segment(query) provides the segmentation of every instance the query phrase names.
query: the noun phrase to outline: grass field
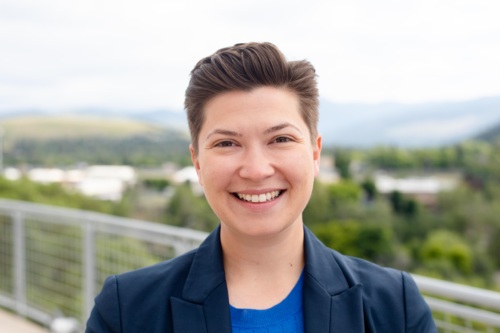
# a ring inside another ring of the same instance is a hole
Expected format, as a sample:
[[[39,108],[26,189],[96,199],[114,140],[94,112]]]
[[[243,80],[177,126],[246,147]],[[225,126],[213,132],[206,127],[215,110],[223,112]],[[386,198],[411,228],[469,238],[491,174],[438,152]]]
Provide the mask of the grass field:
[[[71,115],[54,116],[46,115],[44,116],[32,116],[9,118],[0,120],[0,128],[3,133],[4,139],[6,144],[10,144],[20,139],[37,139],[41,140],[86,137],[121,137],[160,132],[165,130],[163,128],[133,120],[122,118],[116,118],[89,116]]]

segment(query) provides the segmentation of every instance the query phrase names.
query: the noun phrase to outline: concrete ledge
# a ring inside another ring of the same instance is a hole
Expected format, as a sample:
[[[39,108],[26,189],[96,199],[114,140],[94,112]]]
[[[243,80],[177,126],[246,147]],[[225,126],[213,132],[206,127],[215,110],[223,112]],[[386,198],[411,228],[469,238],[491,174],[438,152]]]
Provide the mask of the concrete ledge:
[[[15,314],[0,310],[0,325],[2,333],[48,333],[49,331],[42,327],[38,326],[32,322],[24,318],[20,317]]]

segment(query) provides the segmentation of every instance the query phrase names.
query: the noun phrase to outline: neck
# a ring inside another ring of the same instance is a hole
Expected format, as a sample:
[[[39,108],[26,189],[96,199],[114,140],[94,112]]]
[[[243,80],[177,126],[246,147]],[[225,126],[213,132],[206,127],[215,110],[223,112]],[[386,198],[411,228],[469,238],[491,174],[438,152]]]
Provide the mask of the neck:
[[[234,233],[223,225],[221,227],[221,242],[223,251],[224,265],[228,264],[232,267],[240,267],[246,269],[255,269],[273,267],[273,271],[282,266],[288,267],[298,265],[302,268],[304,260],[304,251],[303,247],[304,233],[302,223],[295,223],[276,235],[263,237],[243,236]]]
[[[275,304],[286,296],[293,287],[298,279],[304,266],[304,233],[302,223],[296,223],[276,235],[269,237],[242,237],[233,233],[221,225],[221,239],[224,267],[231,305],[236,306],[262,308]]]

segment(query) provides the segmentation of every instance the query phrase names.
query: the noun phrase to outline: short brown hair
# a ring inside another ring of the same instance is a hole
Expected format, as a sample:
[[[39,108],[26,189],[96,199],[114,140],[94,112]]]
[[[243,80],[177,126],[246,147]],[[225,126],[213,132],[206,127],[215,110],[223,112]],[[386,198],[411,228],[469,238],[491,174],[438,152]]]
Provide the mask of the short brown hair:
[[[191,72],[191,78],[185,94],[185,104],[194,152],[198,153],[198,137],[204,121],[204,107],[209,100],[222,93],[232,91],[249,91],[260,86],[269,86],[286,89],[296,93],[299,98],[302,116],[310,132],[311,138],[314,142],[317,135],[318,109],[318,93],[315,70],[311,63],[305,60],[299,61],[287,61],[284,55],[274,44],[266,43],[253,43],[235,44],[234,46],[220,49],[212,55],[204,58],[199,61]]]

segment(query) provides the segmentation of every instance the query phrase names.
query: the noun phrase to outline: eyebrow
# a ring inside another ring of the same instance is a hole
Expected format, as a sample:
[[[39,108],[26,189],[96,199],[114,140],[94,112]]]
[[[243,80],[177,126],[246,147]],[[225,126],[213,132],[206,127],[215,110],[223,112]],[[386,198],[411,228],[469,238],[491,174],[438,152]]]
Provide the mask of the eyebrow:
[[[291,127],[295,129],[300,133],[302,133],[300,129],[296,126],[290,123],[286,122],[271,127],[265,130],[263,134],[270,134],[281,130],[288,127]],[[216,129],[212,131],[206,136],[206,139],[210,138],[213,135],[217,134],[234,137],[241,137],[242,135],[243,134],[234,131],[222,129]]]
[[[291,127],[295,129],[300,133],[302,133],[300,129],[296,126],[290,123],[286,122],[275,126],[273,126],[265,131],[264,133],[266,134],[270,134],[271,133],[276,132],[288,127]]]
[[[243,136],[239,133],[234,131],[221,129],[216,129],[212,131],[206,136],[206,139],[213,135],[218,134],[229,136],[235,136],[239,137]]]

